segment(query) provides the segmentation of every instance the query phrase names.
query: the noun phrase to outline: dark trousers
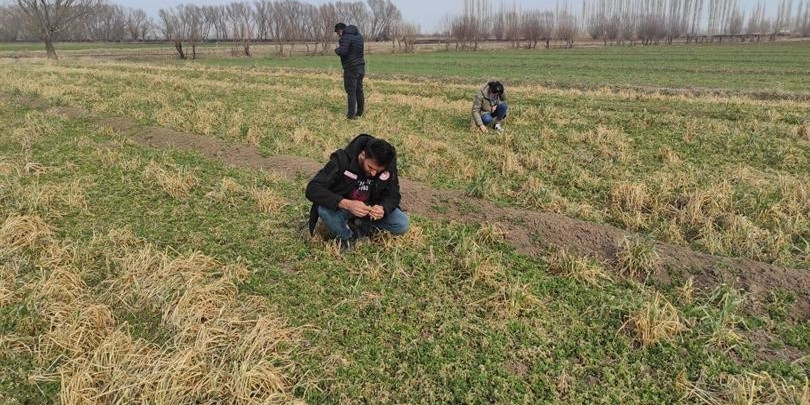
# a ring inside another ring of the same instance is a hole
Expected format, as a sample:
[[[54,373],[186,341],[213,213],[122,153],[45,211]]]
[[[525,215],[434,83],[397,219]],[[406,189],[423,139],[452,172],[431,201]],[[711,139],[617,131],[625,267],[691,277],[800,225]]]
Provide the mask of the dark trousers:
[[[359,65],[344,69],[344,87],[347,94],[348,107],[347,118],[351,118],[362,115],[364,111],[364,104],[363,81],[365,72],[364,65]]]

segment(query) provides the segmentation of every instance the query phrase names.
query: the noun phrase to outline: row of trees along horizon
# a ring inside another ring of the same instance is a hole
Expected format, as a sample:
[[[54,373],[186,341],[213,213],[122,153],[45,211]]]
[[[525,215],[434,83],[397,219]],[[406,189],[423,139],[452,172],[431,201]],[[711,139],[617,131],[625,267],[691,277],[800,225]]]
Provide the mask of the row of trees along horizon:
[[[170,41],[181,59],[197,58],[197,46],[204,42],[231,42],[233,55],[251,56],[251,43],[266,42],[274,44],[279,55],[292,54],[296,43],[305,45],[307,53],[326,53],[335,40],[333,25],[340,21],[356,25],[369,41],[392,41],[394,49],[410,53],[421,33],[419,25],[404,21],[398,7],[390,0],[375,0],[327,3],[317,6],[298,0],[266,0],[215,5],[182,4],[172,8],[160,9],[156,18],[139,9],[126,8],[104,0],[15,0],[0,8],[0,41],[43,41],[49,58],[57,58],[54,41],[74,42],[98,41],[111,42]],[[766,9],[766,1],[760,0],[750,10],[740,7],[738,0],[584,0],[580,8],[575,9],[566,1],[559,1],[552,10],[524,9],[504,1],[496,5],[489,0],[464,0],[461,12],[444,18],[438,31],[422,41],[444,42],[448,49],[477,50],[480,43],[487,41],[507,41],[514,47],[536,48],[539,43],[550,49],[552,40],[564,47],[572,47],[576,39],[584,36],[608,44],[671,44],[676,40],[688,43],[771,40],[779,36],[810,37],[810,0],[780,0],[775,11]]]

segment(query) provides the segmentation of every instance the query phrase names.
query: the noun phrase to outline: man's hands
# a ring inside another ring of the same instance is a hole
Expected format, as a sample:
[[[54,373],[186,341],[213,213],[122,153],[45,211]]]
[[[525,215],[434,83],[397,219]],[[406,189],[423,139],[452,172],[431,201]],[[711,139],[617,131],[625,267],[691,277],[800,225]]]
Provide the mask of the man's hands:
[[[384,209],[382,206],[378,205],[374,205],[371,209],[369,213],[370,216],[372,220],[378,220],[384,217]]]
[[[372,207],[370,207],[361,201],[345,199],[342,199],[339,203],[339,208],[345,209],[355,216],[361,218],[366,216],[370,214]]]
[[[384,209],[381,205],[367,206],[364,202],[355,200],[343,199],[339,202],[339,208],[347,210],[354,216],[360,218],[368,216],[373,220],[379,220],[385,216]]]
[[[497,107],[496,105],[491,105],[491,112],[494,113],[496,111]]]
[[[483,124],[479,126],[480,131],[482,132],[486,132],[487,130],[487,129],[486,125],[483,125]]]

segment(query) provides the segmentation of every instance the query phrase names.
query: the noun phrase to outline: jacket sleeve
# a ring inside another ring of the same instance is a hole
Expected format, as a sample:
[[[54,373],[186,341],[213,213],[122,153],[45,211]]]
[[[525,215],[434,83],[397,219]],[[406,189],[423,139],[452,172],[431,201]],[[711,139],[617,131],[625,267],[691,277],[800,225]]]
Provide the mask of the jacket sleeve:
[[[482,94],[481,96],[480,91],[475,97],[473,102],[472,111],[472,116],[477,126],[484,125],[480,113],[483,100]]]
[[[394,173],[391,177],[391,182],[385,190],[380,195],[378,204],[383,207],[386,215],[390,213],[400,206],[401,197],[398,179],[398,174]]]
[[[311,179],[306,188],[306,198],[316,204],[334,210],[338,210],[338,204],[344,197],[331,191],[329,188],[337,180],[340,173],[340,167],[337,156],[333,155],[328,163]]]
[[[340,56],[348,56],[350,49],[351,41],[348,35],[342,35],[339,40],[339,46],[335,49],[335,53]]]

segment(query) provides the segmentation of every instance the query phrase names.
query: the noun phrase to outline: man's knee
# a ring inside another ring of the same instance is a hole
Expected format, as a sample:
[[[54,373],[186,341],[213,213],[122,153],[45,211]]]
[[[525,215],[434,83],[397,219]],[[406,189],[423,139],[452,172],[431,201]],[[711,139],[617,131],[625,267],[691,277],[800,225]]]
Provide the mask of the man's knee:
[[[394,235],[403,235],[408,231],[409,227],[409,217],[397,208],[394,212],[389,225],[389,232]]]
[[[496,110],[496,114],[500,120],[505,118],[507,114],[508,108],[508,104],[507,106],[506,102],[502,102],[497,106]]]

